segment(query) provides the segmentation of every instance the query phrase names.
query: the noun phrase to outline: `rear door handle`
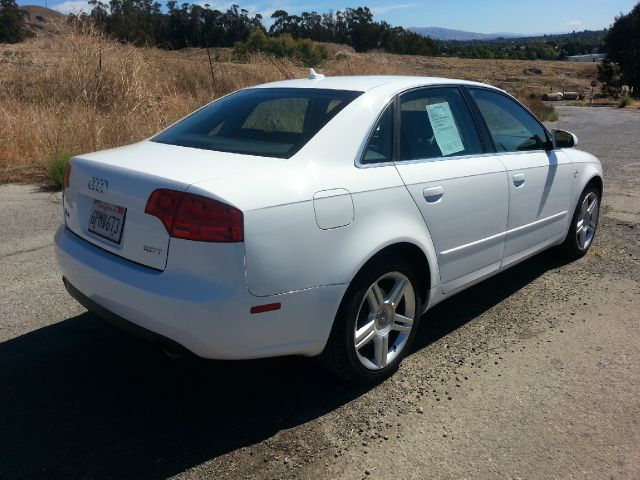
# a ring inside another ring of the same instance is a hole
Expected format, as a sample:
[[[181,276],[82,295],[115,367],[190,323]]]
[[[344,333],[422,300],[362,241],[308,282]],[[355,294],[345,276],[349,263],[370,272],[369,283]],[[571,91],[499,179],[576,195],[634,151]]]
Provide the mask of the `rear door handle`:
[[[443,197],[444,191],[442,186],[433,187],[427,188],[423,190],[423,195],[427,203],[437,203]]]
[[[518,174],[514,174],[513,177],[513,182],[515,187],[520,187],[524,185],[525,181],[525,175],[524,173],[520,173]]]

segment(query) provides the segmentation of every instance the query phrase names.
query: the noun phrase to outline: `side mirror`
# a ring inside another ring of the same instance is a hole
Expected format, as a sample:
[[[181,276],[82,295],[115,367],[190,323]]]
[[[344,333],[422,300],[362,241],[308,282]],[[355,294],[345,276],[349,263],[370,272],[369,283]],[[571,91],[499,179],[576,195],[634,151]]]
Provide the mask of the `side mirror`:
[[[553,139],[555,148],[572,148],[578,145],[578,138],[572,133],[566,131],[560,130],[553,130]]]

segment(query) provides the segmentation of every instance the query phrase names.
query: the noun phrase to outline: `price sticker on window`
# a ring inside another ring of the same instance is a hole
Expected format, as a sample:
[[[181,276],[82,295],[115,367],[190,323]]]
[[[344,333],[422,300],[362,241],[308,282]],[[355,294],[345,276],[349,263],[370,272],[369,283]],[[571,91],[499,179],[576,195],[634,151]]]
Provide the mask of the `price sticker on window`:
[[[456,124],[448,102],[427,105],[426,108],[436,141],[444,157],[450,155],[463,151],[465,148],[462,142],[459,131]]]

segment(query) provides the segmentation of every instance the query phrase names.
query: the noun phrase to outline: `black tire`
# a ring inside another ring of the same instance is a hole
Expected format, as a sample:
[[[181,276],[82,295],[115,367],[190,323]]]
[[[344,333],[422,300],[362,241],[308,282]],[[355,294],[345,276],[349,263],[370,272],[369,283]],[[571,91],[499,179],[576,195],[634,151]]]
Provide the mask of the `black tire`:
[[[417,330],[421,311],[420,298],[421,287],[415,268],[404,258],[397,256],[385,256],[376,260],[361,271],[352,282],[346,293],[335,319],[327,345],[319,358],[324,367],[349,382],[365,384],[375,384],[387,378],[393,374],[410,349]],[[362,330],[368,325],[373,325],[370,331],[372,348],[374,352],[372,362],[377,362],[379,351],[384,351],[384,347],[379,348],[383,331],[388,331],[387,345],[388,356],[384,354],[386,366],[373,369],[364,365],[368,360],[365,351],[369,349],[368,343],[356,351],[356,326]],[[384,293],[385,301],[380,303],[380,314],[372,321],[371,305],[370,300],[366,295],[375,282],[379,286],[378,292]],[[396,285],[399,291],[403,281],[402,277],[408,280],[401,298],[396,304],[386,301]],[[396,332],[395,328],[410,328],[405,321],[409,315],[413,315],[410,331]],[[395,313],[387,315],[390,307]],[[364,321],[364,327],[359,323]],[[398,345],[402,346],[398,352]]]
[[[587,186],[579,198],[566,236],[564,242],[558,247],[557,251],[561,256],[570,260],[575,260],[581,258],[587,253],[595,238],[598,222],[600,204],[601,200],[601,191],[594,186]],[[579,224],[583,219],[583,205],[588,197],[596,200],[595,209],[595,222],[589,234],[590,236],[588,243],[581,242],[578,232]]]

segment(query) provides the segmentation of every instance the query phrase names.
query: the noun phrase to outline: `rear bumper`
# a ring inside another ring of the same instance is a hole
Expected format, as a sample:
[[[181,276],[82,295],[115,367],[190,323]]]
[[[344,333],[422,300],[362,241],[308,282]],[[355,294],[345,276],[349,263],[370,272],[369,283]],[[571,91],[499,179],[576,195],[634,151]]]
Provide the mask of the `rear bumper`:
[[[321,352],[326,342],[338,307],[347,285],[335,285],[315,288],[269,297],[255,297],[247,290],[244,275],[244,254],[241,244],[207,244],[199,246],[184,240],[172,240],[170,257],[165,270],[161,272],[138,265],[95,247],[62,226],[55,235],[56,255],[70,294],[91,311],[116,323],[133,325],[136,333],[170,340],[204,358],[227,359],[245,359],[294,354],[313,356]],[[250,315],[250,307],[279,301],[283,307],[279,310]]]
[[[183,346],[172,340],[156,333],[141,327],[123,318],[104,308],[84,295],[76,288],[63,276],[63,283],[68,293],[77,301],[89,311],[124,331],[141,339],[154,343],[165,345],[173,350],[186,350]]]

